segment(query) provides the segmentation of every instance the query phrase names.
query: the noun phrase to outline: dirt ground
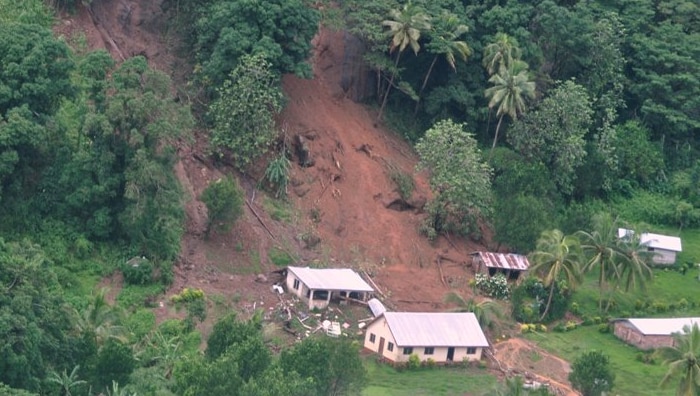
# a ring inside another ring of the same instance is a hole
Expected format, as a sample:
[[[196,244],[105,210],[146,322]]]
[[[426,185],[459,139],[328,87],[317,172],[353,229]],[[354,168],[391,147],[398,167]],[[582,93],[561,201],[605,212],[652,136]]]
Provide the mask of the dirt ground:
[[[427,173],[415,171],[417,159],[410,146],[376,121],[376,111],[346,98],[340,84],[343,44],[342,35],[322,28],[313,41],[313,79],[307,80],[285,75],[283,82],[288,104],[279,118],[279,126],[289,140],[300,134],[305,138],[315,161],[315,166],[302,168],[294,161],[288,203],[280,208],[286,220],[272,214],[270,199],[255,187],[255,181],[249,178],[239,178],[247,193],[247,203],[243,217],[229,233],[205,237],[206,207],[197,199],[206,186],[223,175],[206,157],[206,139],[203,133],[197,133],[194,143],[181,145],[175,171],[186,193],[187,231],[183,239],[181,257],[176,268],[176,279],[167,295],[176,294],[185,287],[201,288],[209,295],[218,295],[243,307],[276,304],[278,299],[270,290],[270,282],[257,282],[257,274],[268,274],[277,268],[268,257],[273,248],[290,254],[296,265],[325,265],[333,267],[353,267],[370,275],[390,308],[409,311],[447,310],[442,301],[446,291],[457,290],[467,297],[471,293],[466,283],[473,277],[468,253],[486,247],[471,241],[457,238],[440,238],[432,244],[417,232],[424,215],[419,204],[430,198]],[[186,63],[177,56],[177,42],[163,33],[169,28],[162,8],[163,0],[125,0],[118,2],[96,0],[89,8],[79,6],[76,13],[63,15],[55,31],[70,41],[83,36],[89,49],[107,49],[117,61],[136,55],[145,55],[152,66],[171,75],[177,83],[188,71]],[[494,351],[502,370],[494,363],[494,372],[527,374],[532,378],[561,389],[560,394],[573,394],[566,379],[569,365],[520,338],[495,344]],[[412,209],[399,211],[392,204],[399,196],[389,175],[391,169],[413,174],[416,185]],[[173,313],[167,307],[155,308],[159,321]],[[311,248],[305,241],[316,235],[321,241]],[[120,285],[120,279],[114,278],[102,283]],[[534,355],[541,357],[537,362],[527,360]]]

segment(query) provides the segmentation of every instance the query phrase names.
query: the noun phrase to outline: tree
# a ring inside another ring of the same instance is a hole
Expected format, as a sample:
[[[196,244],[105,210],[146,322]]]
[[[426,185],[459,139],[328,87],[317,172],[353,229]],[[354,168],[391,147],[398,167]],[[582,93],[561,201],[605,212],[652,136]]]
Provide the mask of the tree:
[[[496,34],[494,41],[489,44],[484,48],[484,52],[482,60],[483,65],[486,69],[489,76],[496,74],[502,70],[506,70],[510,68],[513,63],[520,59],[521,55],[521,51],[519,47],[516,39],[503,32]]]
[[[359,345],[348,340],[325,338],[306,338],[290,350],[283,351],[280,358],[280,365],[285,373],[297,372],[302,378],[312,378],[315,385],[315,394],[332,396],[347,395],[360,395],[366,383],[367,374],[358,353]]]
[[[428,52],[435,54],[422,83],[415,106],[414,115],[418,112],[421,97],[430,77],[438,58],[442,55],[453,70],[456,71],[456,56],[458,56],[465,62],[472,51],[466,42],[458,39],[468,31],[468,27],[460,22],[457,16],[453,14],[445,12],[441,17],[436,20],[429,32],[429,36],[431,40],[425,47]]]
[[[572,289],[578,284],[581,278],[580,264],[581,260],[580,253],[580,245],[578,239],[574,236],[568,236],[563,234],[560,230],[555,229],[542,232],[537,242],[536,250],[529,255],[531,263],[530,270],[534,273],[538,273],[543,274],[542,278],[544,286],[550,288],[549,295],[545,309],[539,320],[542,320],[547,316],[555,289],[555,283],[562,277]]]
[[[466,132],[463,125],[457,124],[450,119],[436,123],[415,146],[420,158],[419,167],[431,170],[430,182],[431,188],[437,193],[434,199],[429,205],[430,218],[428,228],[435,234],[453,229],[465,235],[475,230],[478,218],[489,217],[491,210],[491,168],[483,162],[476,141],[471,133]]]
[[[448,292],[444,298],[444,302],[456,305],[453,311],[460,312],[472,312],[476,317],[480,325],[484,328],[490,328],[493,324],[495,319],[501,318],[502,314],[497,304],[495,304],[492,300],[488,299],[478,302],[473,299],[466,299],[456,292]]]
[[[611,215],[607,213],[599,213],[592,218],[593,230],[589,232],[581,230],[576,233],[581,243],[581,247],[587,262],[582,267],[582,272],[598,271],[598,284],[600,292],[599,299],[599,310],[602,310],[602,306],[603,296],[607,290],[610,281],[615,282],[619,277],[619,262],[625,259],[625,253],[620,244],[621,242],[618,236],[618,229],[621,225],[617,218],[613,219]]]
[[[242,0],[232,1],[207,1],[205,6],[198,2],[180,5],[185,8],[189,8],[194,20],[194,34],[185,34],[184,37],[193,37],[197,63],[201,65],[200,81],[207,87],[219,87],[246,55],[251,55],[269,60],[271,73],[275,76],[280,76],[284,73],[294,73],[303,77],[310,77],[311,68],[308,62],[312,38],[317,31],[320,18],[320,12],[303,0],[270,0],[263,2]]]
[[[533,162],[541,162],[549,169],[560,190],[566,194],[570,194],[573,190],[573,179],[575,175],[575,170],[581,165],[586,154],[585,145],[585,137],[588,133],[591,125],[593,111],[585,88],[572,81],[566,81],[557,85],[537,107],[515,123],[508,135],[508,141],[513,145],[514,149]]]
[[[48,379],[49,381],[59,385],[61,389],[61,396],[71,396],[72,394],[71,390],[75,387],[86,384],[86,381],[78,379],[78,375],[77,374],[80,366],[76,364],[69,375],[65,369],[61,374],[52,372]]]
[[[107,387],[114,382],[122,384],[128,383],[129,376],[135,368],[137,363],[134,357],[130,346],[114,339],[109,339],[99,351],[95,368],[95,381],[99,388]]]
[[[609,358],[601,352],[595,350],[587,352],[576,358],[572,366],[572,370],[569,376],[569,380],[575,389],[579,390],[583,396],[598,396],[605,395],[613,388],[614,384],[615,375],[610,367]]]
[[[419,6],[415,5],[409,0],[401,10],[393,9],[390,12],[390,19],[382,21],[382,26],[389,28],[388,34],[391,38],[389,51],[392,53],[398,49],[393,70],[379,110],[377,119],[381,120],[390,90],[393,86],[395,77],[398,73],[398,66],[401,55],[409,45],[417,56],[420,49],[419,39],[422,31],[430,29],[430,19]]]
[[[670,347],[663,347],[658,349],[655,353],[664,360],[663,364],[668,366],[668,370],[661,382],[662,386],[668,384],[672,378],[680,376],[680,380],[677,389],[677,395],[681,396],[694,396],[700,394],[700,329],[695,322],[692,327],[687,325],[683,327],[683,333],[674,333],[674,345]]]
[[[201,199],[207,207],[208,216],[207,229],[207,234],[209,233],[213,224],[218,230],[223,230],[229,227],[242,215],[244,198],[243,193],[232,177],[228,176],[224,178],[216,180],[207,187],[202,194]]]
[[[634,232],[623,239],[621,245],[624,255],[623,259],[619,261],[616,273],[618,277],[616,280],[618,286],[624,285],[624,290],[628,291],[633,288],[645,289],[647,283],[653,281],[653,272],[650,266],[651,259],[655,253],[648,250],[647,244],[640,243],[641,232]]]
[[[224,149],[229,150],[233,157],[235,165],[242,170],[267,151],[269,147],[278,136],[274,118],[282,109],[283,94],[280,90],[277,78],[271,70],[271,63],[261,55],[247,55],[242,57],[239,63],[221,87],[217,89],[218,97],[210,106],[209,115],[213,121],[211,143],[214,149],[222,156]]]
[[[273,365],[259,376],[248,381],[243,387],[241,394],[247,396],[302,396],[313,395],[315,390],[314,382],[313,378],[302,378],[294,371],[285,373],[278,365]]]
[[[106,298],[107,290],[104,288],[93,294],[86,308],[81,312],[77,314],[77,325],[80,332],[88,336],[93,337],[96,345],[103,345],[108,339],[113,338],[120,341],[125,342],[127,333],[126,329],[119,324],[123,316],[123,312],[117,308],[110,305]]]
[[[241,322],[236,319],[235,312],[221,318],[216,322],[207,341],[207,348],[205,354],[209,360],[214,360],[225,353],[231,346],[241,343],[249,339],[257,337],[261,329],[260,319],[257,315],[247,322]]]
[[[498,72],[492,75],[488,80],[493,86],[485,90],[485,95],[489,100],[488,108],[497,107],[496,115],[499,119],[495,133],[491,151],[492,153],[497,143],[499,130],[504,116],[508,115],[514,120],[526,110],[525,98],[533,99],[535,96],[535,83],[530,80],[528,67],[525,62],[517,60],[507,67],[499,68]]]

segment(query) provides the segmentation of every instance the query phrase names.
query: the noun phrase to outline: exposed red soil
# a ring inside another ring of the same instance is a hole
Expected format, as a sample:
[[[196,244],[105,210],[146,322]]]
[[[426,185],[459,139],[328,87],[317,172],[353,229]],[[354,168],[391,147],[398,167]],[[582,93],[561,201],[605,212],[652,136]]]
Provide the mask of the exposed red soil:
[[[265,193],[256,190],[254,179],[239,178],[249,200],[244,215],[230,232],[205,237],[206,207],[197,199],[207,185],[231,170],[216,169],[206,157],[206,135],[198,131],[194,144],[181,144],[175,171],[186,195],[187,231],[182,241],[182,250],[174,282],[163,301],[187,287],[202,288],[208,296],[217,295],[244,313],[260,306],[271,307],[278,299],[270,290],[271,282],[256,282],[256,275],[277,269],[267,256],[273,247],[290,253],[297,265],[325,265],[333,267],[352,267],[370,274],[391,308],[412,311],[444,310],[443,297],[451,289],[469,296],[468,280],[473,277],[467,253],[487,247],[461,238],[440,238],[432,244],[417,232],[423,217],[419,203],[431,196],[426,172],[415,172],[417,158],[410,146],[376,120],[376,111],[345,98],[340,82],[343,47],[342,35],[322,28],[314,41],[312,60],[314,78],[307,80],[285,75],[283,83],[288,102],[278,124],[290,139],[299,134],[305,136],[315,161],[314,167],[302,168],[295,161],[291,172],[292,182],[288,190],[290,220],[274,220],[265,208]],[[75,15],[64,15],[56,31],[70,40],[83,33],[89,49],[105,48],[118,61],[133,55],[146,55],[151,66],[171,75],[178,82],[187,72],[187,67],[175,54],[172,38],[167,42],[163,30],[166,25],[160,1],[125,0],[120,2],[92,1],[92,13],[80,5]],[[531,370],[518,357],[521,350],[535,350],[525,339],[495,345],[496,357],[505,365],[519,371],[538,372],[537,377],[568,390],[566,361]],[[399,211],[387,208],[399,196],[388,169],[397,169],[413,175],[417,187],[410,202],[418,203],[413,210]],[[179,314],[165,304],[155,310],[159,321]],[[320,244],[310,248],[305,247],[304,236],[320,236]],[[102,283],[118,286],[119,280],[112,278]],[[201,329],[207,334],[209,322]],[[551,356],[538,350],[540,356]]]

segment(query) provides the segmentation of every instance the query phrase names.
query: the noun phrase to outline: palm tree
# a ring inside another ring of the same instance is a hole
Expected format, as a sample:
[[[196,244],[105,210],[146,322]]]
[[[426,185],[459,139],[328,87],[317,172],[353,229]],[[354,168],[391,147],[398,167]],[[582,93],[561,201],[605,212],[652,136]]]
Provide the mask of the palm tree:
[[[62,396],[72,396],[71,389],[75,387],[87,383],[83,380],[79,380],[77,374],[80,367],[78,364],[72,370],[69,375],[65,369],[61,374],[54,372],[52,372],[48,379],[49,381],[58,384],[61,388],[61,392]]]
[[[489,100],[488,106],[490,110],[497,106],[497,115],[499,119],[496,129],[491,152],[492,153],[497,143],[499,131],[503,118],[507,114],[514,120],[525,111],[525,98],[533,99],[535,96],[535,83],[530,78],[527,64],[523,61],[515,60],[507,67],[500,68],[498,72],[492,75],[488,81],[494,85],[486,90],[485,95]]]
[[[389,28],[388,33],[391,38],[390,47],[390,54],[398,49],[395,61],[395,66],[390,78],[389,84],[383,98],[377,119],[381,120],[390,90],[393,85],[395,77],[398,73],[398,66],[401,55],[406,48],[410,46],[416,56],[420,49],[419,41],[421,32],[430,28],[430,20],[429,16],[425,14],[421,8],[408,1],[401,10],[391,9],[390,14],[391,19],[382,21],[382,25]]]
[[[487,299],[477,303],[474,299],[466,299],[456,292],[448,292],[444,298],[445,303],[449,303],[457,306],[452,311],[459,312],[470,312],[474,313],[480,325],[485,328],[492,326],[495,318],[500,318],[502,313],[496,304],[491,300]]]
[[[530,254],[531,270],[534,273],[543,273],[543,285],[550,288],[547,304],[541,317],[540,321],[544,319],[548,314],[555,288],[556,283],[562,276],[573,290],[579,282],[581,277],[580,264],[580,244],[578,239],[574,236],[566,236],[558,229],[543,232],[537,242],[536,251]]]
[[[621,245],[617,232],[620,224],[617,218],[613,219],[609,213],[599,213],[593,217],[593,232],[579,231],[576,234],[581,243],[581,248],[587,261],[582,268],[582,272],[586,273],[594,270],[598,270],[598,284],[600,292],[599,303],[599,310],[602,310],[603,293],[608,289],[607,284],[611,281],[615,281],[620,278],[619,269],[619,263],[626,259],[625,250]]]
[[[669,367],[667,372],[661,382],[662,386],[667,384],[671,378],[680,375],[681,377],[677,390],[677,395],[688,396],[694,396],[700,394],[700,329],[695,322],[692,327],[686,325],[683,329],[683,333],[678,333],[674,334],[675,345],[671,347],[663,347],[657,350],[656,354],[665,360],[663,363]]]
[[[649,264],[654,253],[648,251],[647,244],[640,243],[640,233],[634,232],[627,237],[620,240],[620,245],[624,254],[623,258],[618,264],[618,268],[617,273],[619,274],[618,285],[624,284],[624,290],[628,291],[632,288],[637,288],[644,290],[649,282],[653,280],[653,272]]]
[[[500,70],[509,68],[513,61],[521,59],[520,58],[521,53],[516,40],[512,37],[504,33],[497,33],[494,42],[488,45],[484,49],[484,51],[482,63],[490,76]]]
[[[108,303],[106,299],[106,289],[103,288],[91,297],[92,298],[86,309],[81,312],[77,315],[78,329],[83,333],[87,332],[93,335],[97,344],[100,345],[109,338],[114,338],[125,342],[127,333],[126,329],[118,324],[122,316],[122,312]]]
[[[457,39],[468,31],[468,26],[459,23],[460,21],[456,15],[445,12],[443,15],[433,27],[434,29],[431,33],[431,42],[426,47],[429,51],[435,55],[424,78],[423,82],[418,95],[419,100],[415,104],[414,116],[417,112],[420,104],[420,99],[430,77],[434,67],[440,55],[444,56],[451,68],[456,72],[456,56],[458,56],[465,62],[472,51],[465,41]]]

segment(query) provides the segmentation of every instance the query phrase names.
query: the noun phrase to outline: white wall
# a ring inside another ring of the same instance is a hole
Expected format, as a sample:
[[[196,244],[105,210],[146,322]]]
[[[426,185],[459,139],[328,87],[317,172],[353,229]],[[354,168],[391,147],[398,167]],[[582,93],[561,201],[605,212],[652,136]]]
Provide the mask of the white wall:
[[[653,252],[655,253],[652,258],[652,260],[655,264],[668,265],[673,265],[676,261],[676,252],[657,248]]]
[[[380,317],[379,319],[373,322],[367,327],[365,335],[364,347],[378,354],[381,338],[385,339],[384,346],[383,357],[393,362],[407,362],[411,354],[403,355],[404,346],[397,346],[384,317]],[[425,355],[425,346],[414,346],[412,353],[417,355],[421,361],[425,361],[430,357],[437,363],[443,363],[447,362],[448,347],[434,347],[434,353],[431,355]],[[467,354],[467,347],[455,347],[453,362],[461,362],[466,359],[472,361],[477,361],[481,359],[482,352],[482,348],[477,347],[474,354]],[[393,351],[388,351],[388,346],[390,342],[394,345]],[[370,341],[372,335],[374,335],[375,341]]]

